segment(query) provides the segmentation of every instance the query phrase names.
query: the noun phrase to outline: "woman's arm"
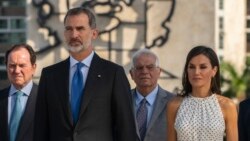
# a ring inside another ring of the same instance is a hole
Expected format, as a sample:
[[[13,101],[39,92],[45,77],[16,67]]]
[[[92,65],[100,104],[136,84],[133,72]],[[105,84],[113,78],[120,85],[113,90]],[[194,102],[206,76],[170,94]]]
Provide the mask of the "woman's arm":
[[[221,96],[220,100],[219,101],[223,112],[225,123],[226,133],[226,137],[227,141],[238,141],[238,134],[237,117],[237,109],[235,104],[231,99]]]
[[[177,112],[180,104],[183,98],[181,97],[176,97],[174,98],[170,101],[169,102],[167,106],[167,111],[166,115],[167,119],[167,141],[176,141],[177,139],[177,135],[176,131],[174,127],[176,115]]]

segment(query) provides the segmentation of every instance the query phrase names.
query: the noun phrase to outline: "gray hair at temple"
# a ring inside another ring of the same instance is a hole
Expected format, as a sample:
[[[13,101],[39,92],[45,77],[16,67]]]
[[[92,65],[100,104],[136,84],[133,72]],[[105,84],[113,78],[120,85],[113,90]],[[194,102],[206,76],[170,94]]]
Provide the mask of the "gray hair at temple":
[[[154,59],[155,57],[155,66],[158,67],[159,67],[160,63],[159,64],[159,59],[156,54],[149,49],[145,48],[141,49],[135,52],[132,58],[132,68],[134,68],[137,60],[141,55],[152,56]]]
[[[67,17],[81,14],[83,13],[87,15],[89,19],[89,26],[93,29],[97,28],[96,27],[96,19],[94,14],[90,9],[83,7],[77,7],[75,8],[69,9],[64,18],[64,24],[65,24]]]

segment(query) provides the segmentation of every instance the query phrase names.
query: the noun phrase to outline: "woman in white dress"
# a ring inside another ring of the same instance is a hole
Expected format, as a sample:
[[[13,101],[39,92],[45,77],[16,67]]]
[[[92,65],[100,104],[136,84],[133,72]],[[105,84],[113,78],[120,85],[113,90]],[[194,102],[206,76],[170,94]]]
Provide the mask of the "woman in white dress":
[[[236,106],[231,99],[225,97],[221,95],[220,84],[220,75],[219,62],[216,54],[211,48],[203,46],[197,46],[192,49],[189,53],[186,59],[186,63],[184,69],[182,81],[183,89],[180,95],[176,97],[168,103],[167,112],[167,135],[168,141],[223,141],[223,136],[226,134],[227,141],[238,141],[237,122],[237,113]]]

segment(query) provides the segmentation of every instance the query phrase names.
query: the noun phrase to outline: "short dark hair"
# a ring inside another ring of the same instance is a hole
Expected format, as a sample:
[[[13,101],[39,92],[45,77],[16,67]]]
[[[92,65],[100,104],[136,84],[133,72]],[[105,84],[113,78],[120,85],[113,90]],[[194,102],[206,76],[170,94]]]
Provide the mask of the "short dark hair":
[[[21,44],[16,44],[12,46],[9,50],[6,51],[5,56],[5,61],[6,67],[8,62],[8,57],[11,52],[20,48],[24,48],[29,52],[30,56],[30,61],[33,66],[36,62],[36,55],[33,49],[30,45],[23,43],[19,43]]]
[[[191,59],[196,56],[202,54],[206,56],[209,59],[212,66],[212,68],[217,67],[217,72],[213,79],[212,77],[211,85],[210,89],[212,93],[221,94],[220,83],[220,72],[219,61],[217,56],[213,49],[209,48],[211,47],[201,46],[197,46],[193,48],[192,48],[188,54],[186,60],[185,66],[183,71],[182,82],[183,89],[181,95],[186,96],[190,93],[192,92],[192,87],[188,79],[187,68],[188,70],[188,65]]]
[[[94,13],[93,12],[92,13],[90,9],[83,7],[77,7],[75,8],[69,9],[64,18],[64,24],[65,24],[67,17],[74,15],[78,15],[82,13],[86,14],[88,16],[89,20],[89,26],[93,29],[97,28],[96,27],[96,21]]]

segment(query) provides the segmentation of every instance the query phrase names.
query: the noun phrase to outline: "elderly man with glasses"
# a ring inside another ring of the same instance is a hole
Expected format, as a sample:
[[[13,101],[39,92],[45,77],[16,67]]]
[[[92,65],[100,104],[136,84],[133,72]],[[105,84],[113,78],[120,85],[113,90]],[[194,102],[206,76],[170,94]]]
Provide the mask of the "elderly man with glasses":
[[[153,52],[148,49],[142,49],[137,51],[134,55],[132,59],[132,67],[130,71],[131,76],[134,81],[136,85],[136,88],[132,90],[133,105],[134,109],[136,122],[137,126],[137,132],[138,138],[142,141],[166,141],[166,105],[169,100],[175,95],[161,88],[158,84],[158,80],[160,76],[161,70],[159,66],[159,60],[157,56]]]

